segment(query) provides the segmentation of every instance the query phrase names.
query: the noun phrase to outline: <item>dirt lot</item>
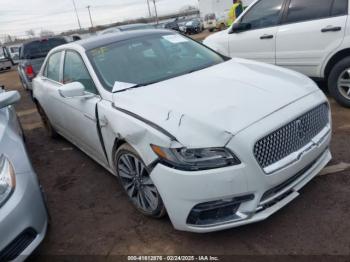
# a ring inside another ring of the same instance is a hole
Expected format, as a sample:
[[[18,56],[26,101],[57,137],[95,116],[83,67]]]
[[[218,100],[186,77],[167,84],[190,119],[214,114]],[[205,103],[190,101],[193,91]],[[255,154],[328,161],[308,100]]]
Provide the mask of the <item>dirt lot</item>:
[[[43,243],[36,252],[41,255],[99,255],[110,256],[120,254],[192,254],[229,255],[235,254],[264,255],[326,255],[350,255],[350,171],[334,172],[330,174],[318,177],[302,190],[301,195],[298,199],[264,222],[222,232],[200,235],[175,231],[167,217],[159,221],[143,217],[129,203],[116,179],[82,152],[64,139],[52,140],[48,138],[33,104],[21,87],[16,71],[0,73],[0,83],[5,85],[8,89],[21,91],[22,99],[16,108],[25,132],[27,146],[34,167],[47,194],[48,204],[52,219],[49,231]],[[342,162],[350,163],[350,110],[342,108],[332,101],[334,132],[332,147],[334,159],[330,165],[336,165]]]

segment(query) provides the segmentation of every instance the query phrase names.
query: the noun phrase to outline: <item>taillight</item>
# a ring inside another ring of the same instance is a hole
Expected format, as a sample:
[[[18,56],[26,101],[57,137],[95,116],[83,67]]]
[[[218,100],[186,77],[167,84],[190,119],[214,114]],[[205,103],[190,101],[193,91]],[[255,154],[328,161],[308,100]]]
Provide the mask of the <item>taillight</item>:
[[[35,73],[33,68],[32,65],[27,65],[25,68],[25,72],[28,78],[33,78],[35,77]]]

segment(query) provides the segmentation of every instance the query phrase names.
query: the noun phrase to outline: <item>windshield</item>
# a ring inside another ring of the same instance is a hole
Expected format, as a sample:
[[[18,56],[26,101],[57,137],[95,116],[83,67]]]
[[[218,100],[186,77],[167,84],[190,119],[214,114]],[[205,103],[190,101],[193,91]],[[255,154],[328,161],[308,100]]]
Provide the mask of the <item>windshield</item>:
[[[189,73],[209,67],[225,61],[223,57],[196,42],[178,34],[167,33],[163,34],[156,34],[127,40],[114,43],[113,44],[96,48],[87,52],[89,58],[101,82],[107,90],[111,91],[115,82],[132,83],[136,85],[145,85],[161,81]]]
[[[215,20],[216,16],[215,14],[207,14],[204,19],[206,21],[211,20]]]
[[[13,53],[18,53],[19,51],[19,47],[10,47],[10,52]]]
[[[46,56],[50,50],[58,46],[66,43],[66,41],[62,38],[50,38],[52,39],[48,39],[38,40],[25,44],[23,50],[24,54],[23,55],[25,59],[33,59],[37,58],[46,57]]]

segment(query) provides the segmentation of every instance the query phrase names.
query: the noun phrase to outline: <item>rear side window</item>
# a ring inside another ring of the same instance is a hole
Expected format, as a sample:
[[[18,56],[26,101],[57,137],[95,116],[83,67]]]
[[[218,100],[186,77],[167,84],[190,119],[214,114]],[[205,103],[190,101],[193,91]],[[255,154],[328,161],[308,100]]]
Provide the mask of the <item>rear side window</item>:
[[[331,15],[334,16],[347,15],[348,13],[348,0],[334,0],[332,11]]]
[[[26,59],[34,59],[39,58],[46,57],[50,50],[60,45],[66,44],[66,40],[62,38],[50,38],[48,39],[38,40],[30,42],[31,43],[24,44],[23,49],[23,58]]]
[[[49,58],[47,62],[46,69],[46,76],[47,78],[55,81],[58,82],[60,81],[60,68],[61,62],[62,52],[58,52],[53,54],[49,57]]]
[[[280,19],[280,15],[282,7],[284,0],[261,0],[251,8],[243,18],[241,21],[243,23],[247,23],[251,25],[251,29],[255,29],[274,26],[278,24]]]
[[[333,2],[333,0],[319,0],[315,1],[311,0],[291,0],[289,5],[287,17],[286,22],[289,23],[293,23],[302,21],[313,20],[329,17],[331,12],[330,13]]]

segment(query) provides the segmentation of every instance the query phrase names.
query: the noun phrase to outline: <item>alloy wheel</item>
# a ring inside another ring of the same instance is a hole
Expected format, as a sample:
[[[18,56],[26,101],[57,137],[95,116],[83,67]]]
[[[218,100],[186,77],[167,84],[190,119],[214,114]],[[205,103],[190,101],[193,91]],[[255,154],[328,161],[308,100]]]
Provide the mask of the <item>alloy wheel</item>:
[[[337,86],[339,91],[343,97],[350,100],[350,68],[345,70],[339,75]]]
[[[151,178],[150,177],[146,168],[142,161],[135,156],[129,153],[125,153],[120,156],[117,162],[117,170],[123,186],[129,197],[132,201],[136,207],[145,213],[151,213],[155,211],[158,207],[160,199],[159,194]]]

